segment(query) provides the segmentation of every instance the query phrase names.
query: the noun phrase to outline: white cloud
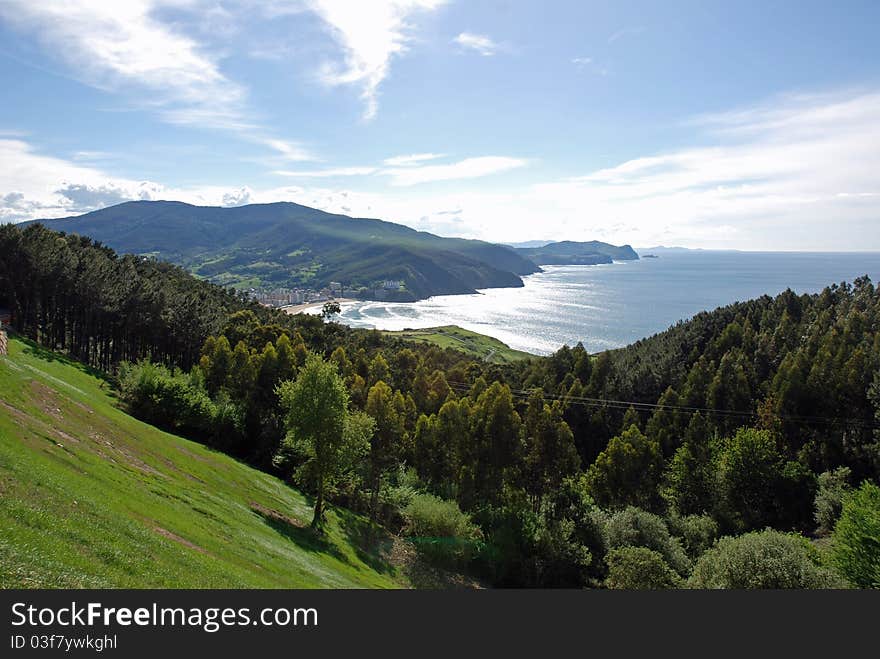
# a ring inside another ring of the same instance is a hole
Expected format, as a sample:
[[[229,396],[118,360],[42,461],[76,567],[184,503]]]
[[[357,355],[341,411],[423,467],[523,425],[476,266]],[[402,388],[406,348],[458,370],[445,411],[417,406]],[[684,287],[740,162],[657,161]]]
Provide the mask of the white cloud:
[[[382,168],[370,166],[361,166],[299,171],[275,170],[272,174],[295,178],[324,178],[380,175],[390,177],[392,185],[401,187],[439,181],[470,179],[482,177],[525,166],[528,162],[522,159],[497,156],[487,156],[468,158],[453,163],[433,165],[420,165],[419,163],[442,157],[441,155],[424,153],[390,158],[385,160],[385,164],[396,164],[397,166]]]
[[[445,154],[425,153],[414,153],[416,154],[401,155],[384,159],[383,164],[394,167],[398,167],[415,165],[425,161],[432,160],[444,157]]]
[[[294,161],[304,161],[315,160],[316,158],[311,152],[298,142],[287,141],[275,138],[256,138],[256,140],[276,151],[283,160]]]
[[[253,199],[253,192],[249,187],[245,186],[239,189],[231,191],[223,194],[221,202],[224,207],[229,207],[240,206],[252,203]]]
[[[492,56],[497,52],[499,45],[486,35],[465,32],[461,32],[453,41],[462,47],[466,49],[472,50],[484,56]]]
[[[224,114],[237,115],[245,94],[243,88],[223,75],[215,59],[206,53],[195,40],[161,23],[152,16],[158,5],[170,5],[170,1],[132,0],[109,2],[98,0],[71,0],[64,2],[32,2],[28,0],[5,0],[0,6],[0,16],[21,30],[36,34],[50,52],[64,59],[83,81],[102,88],[135,85],[149,89],[152,94],[150,101],[161,105],[172,113],[191,109],[220,109]]]
[[[603,76],[609,75],[609,71],[608,68],[599,64],[591,57],[574,57],[571,61],[577,68],[582,70],[585,69],[589,70],[598,75]]]
[[[123,94],[134,107],[154,112],[164,121],[171,124],[234,131],[241,139],[269,147],[288,160],[310,160],[314,157],[300,144],[266,136],[258,121],[254,120],[247,105],[247,89],[224,74],[220,67],[220,55],[190,34],[185,34],[178,23],[161,21],[159,16],[163,10],[183,11],[195,16],[199,34],[210,30],[213,39],[231,30],[217,26],[232,22],[230,11],[199,0],[67,0],[63,2],[33,2],[29,0],[4,0],[0,5],[0,17],[21,32],[35,35],[49,54],[64,61],[79,82],[104,90]]]
[[[364,118],[370,120],[376,115],[378,108],[378,92],[381,82],[387,77],[392,58],[405,52],[411,40],[412,24],[410,20],[413,15],[421,11],[433,10],[445,4],[448,0],[373,0],[361,2],[351,2],[347,0],[309,0],[309,5],[331,29],[331,33],[345,51],[345,66],[326,65],[321,72],[321,78],[328,85],[359,84],[362,88],[362,98],[365,103]]]
[[[641,26],[634,26],[632,27],[626,27],[619,30],[610,35],[607,41],[610,44],[626,36],[634,36],[644,32],[645,28]]]
[[[320,170],[302,171],[277,170],[271,173],[282,176],[300,178],[326,178],[335,177],[364,176],[372,174],[376,172],[378,168],[372,167],[345,167]]]
[[[431,165],[412,167],[393,168],[383,171],[392,177],[392,184],[396,186],[409,186],[423,183],[440,181],[477,178],[494,174],[525,166],[528,161],[518,158],[495,156],[482,156],[462,160],[451,164]]]

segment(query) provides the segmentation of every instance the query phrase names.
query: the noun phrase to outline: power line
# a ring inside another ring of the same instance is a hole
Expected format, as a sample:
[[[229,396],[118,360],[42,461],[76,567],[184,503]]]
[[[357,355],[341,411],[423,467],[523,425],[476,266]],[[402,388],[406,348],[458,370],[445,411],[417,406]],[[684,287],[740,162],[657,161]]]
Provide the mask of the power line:
[[[637,411],[650,412],[657,410],[666,410],[687,414],[706,413],[718,416],[757,419],[758,413],[747,411],[641,402],[567,395],[559,396],[546,394],[539,389],[529,390],[519,390],[511,389],[512,396],[518,400],[527,400],[538,393],[543,401],[555,401],[578,404],[583,406],[625,410],[631,407]],[[858,419],[850,419],[838,417],[785,415],[776,415],[781,420],[807,424],[842,425],[870,429],[880,429],[880,424]],[[459,392],[469,392],[473,386],[460,382],[448,382],[450,388]]]

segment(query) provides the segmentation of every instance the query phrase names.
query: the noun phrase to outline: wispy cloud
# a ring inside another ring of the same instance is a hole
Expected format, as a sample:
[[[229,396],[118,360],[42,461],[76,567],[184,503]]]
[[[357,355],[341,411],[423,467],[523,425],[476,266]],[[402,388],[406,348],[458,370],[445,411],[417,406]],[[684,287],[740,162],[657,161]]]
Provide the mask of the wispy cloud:
[[[436,9],[445,4],[448,0],[371,0],[367,2],[351,2],[347,0],[309,0],[308,5],[330,28],[331,33],[343,48],[345,55],[344,65],[326,64],[320,72],[321,79],[328,85],[343,85],[356,84],[362,87],[361,96],[365,104],[364,119],[372,119],[378,111],[379,86],[388,75],[392,58],[405,52],[412,38],[413,24],[412,19],[417,13]]]
[[[487,35],[478,34],[466,32],[461,32],[453,41],[460,46],[466,49],[474,51],[484,56],[493,56],[498,50],[500,46]]]
[[[369,176],[375,175],[389,177],[392,186],[405,187],[440,181],[472,179],[500,173],[527,165],[527,161],[523,159],[499,156],[484,156],[468,158],[455,162],[443,164],[425,165],[420,163],[442,157],[437,154],[415,154],[385,159],[385,163],[388,167],[360,166],[295,171],[287,170],[274,170],[273,174],[293,178],[327,178]]]
[[[63,2],[32,2],[28,0],[4,0],[0,5],[0,19],[22,32],[35,35],[47,52],[63,61],[76,79],[87,85],[123,95],[133,107],[154,113],[167,123],[235,132],[240,139],[270,147],[289,160],[313,159],[302,145],[264,136],[266,132],[247,107],[247,89],[221,72],[219,54],[190,34],[186,34],[175,24],[157,19],[160,10],[172,9],[193,12],[204,25],[216,25],[218,15],[229,21],[229,12],[218,7],[204,6],[197,0],[129,0],[117,2],[94,0],[67,0]]]
[[[609,75],[609,71],[606,67],[599,64],[591,57],[575,57],[570,61],[580,70],[588,70],[598,75],[605,76]]]
[[[415,165],[419,163],[444,157],[445,154],[427,153],[417,153],[415,154],[401,155],[385,159],[383,163],[388,166],[397,167]]]
[[[172,112],[182,112],[189,109],[212,110],[221,116],[240,115],[245,89],[222,74],[215,58],[204,51],[195,40],[154,19],[153,13],[158,3],[150,0],[131,0],[124,2],[99,2],[88,0],[72,0],[64,2],[31,2],[27,0],[5,0],[0,6],[0,16],[11,25],[36,35],[53,54],[65,60],[84,82],[102,88],[132,85],[151,90],[150,102]]]
[[[24,138],[0,138],[0,221],[68,215],[122,199],[171,199],[214,205],[289,200],[336,212],[400,221],[418,228],[494,240],[514,241],[535,238],[603,239],[618,243],[660,243],[748,249],[880,249],[880,90],[865,89],[781,96],[753,106],[688,119],[691,146],[645,154],[611,166],[525,185],[488,188],[462,185],[453,190],[422,185],[439,181],[464,181],[525,167],[526,159],[488,155],[438,163],[428,158],[383,165],[333,168],[296,173],[304,182],[272,188],[205,186],[172,189],[155,182],[118,178],[92,164],[44,156]],[[355,191],[332,179],[331,175],[369,176],[371,181],[389,181],[394,191]]]
[[[642,26],[633,26],[629,27],[626,27],[619,30],[610,35],[607,40],[609,44],[613,43],[627,36],[634,36],[645,32],[645,28]]]
[[[302,178],[325,178],[338,177],[365,176],[373,174],[379,170],[374,167],[344,167],[319,170],[293,171],[287,170],[276,170],[271,173],[287,177]]]
[[[498,156],[482,156],[462,160],[454,163],[390,169],[383,171],[391,176],[392,185],[399,186],[409,186],[431,182],[479,178],[526,166],[528,161],[524,159]]]
[[[859,234],[867,246],[880,247],[880,231],[875,225],[880,209],[876,197],[862,195],[880,190],[880,92],[840,92],[832,94],[784,96],[755,107],[700,117],[689,123],[702,128],[702,145],[637,158],[575,178],[536,186],[532,192],[555,206],[562,205],[587,217],[617,219],[656,239],[667,229],[679,239],[732,247],[757,247],[768,249],[839,247]]]

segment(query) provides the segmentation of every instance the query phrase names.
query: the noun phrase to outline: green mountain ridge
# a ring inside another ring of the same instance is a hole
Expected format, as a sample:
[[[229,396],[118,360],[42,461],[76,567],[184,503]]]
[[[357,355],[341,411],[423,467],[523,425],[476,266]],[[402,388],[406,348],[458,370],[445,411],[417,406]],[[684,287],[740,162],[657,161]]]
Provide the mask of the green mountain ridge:
[[[407,301],[443,294],[472,293],[481,288],[523,286],[520,276],[537,272],[541,268],[512,248],[476,240],[446,238],[377,219],[354,218],[328,213],[294,203],[255,204],[230,208],[196,206],[172,201],[133,201],[72,217],[35,221],[55,230],[87,236],[122,252],[152,256],[171,261],[217,284],[242,286],[322,288],[332,282],[342,282],[347,296],[360,289],[360,297],[371,297],[378,287],[383,298]],[[384,285],[390,281],[400,282],[398,287]]]

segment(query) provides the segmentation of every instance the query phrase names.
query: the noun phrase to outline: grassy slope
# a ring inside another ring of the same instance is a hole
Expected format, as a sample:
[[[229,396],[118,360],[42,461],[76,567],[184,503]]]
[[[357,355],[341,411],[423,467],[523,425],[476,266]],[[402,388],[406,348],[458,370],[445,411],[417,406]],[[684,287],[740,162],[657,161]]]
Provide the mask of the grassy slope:
[[[0,358],[0,587],[396,587],[403,578],[388,563],[360,547],[389,546],[388,537],[366,542],[376,535],[365,520],[345,510],[332,511],[326,540],[316,539],[304,525],[311,519],[307,499],[277,479],[202,446],[158,430],[117,410],[108,385],[81,366],[17,339],[10,340],[10,356]]]
[[[502,364],[534,357],[532,354],[513,349],[497,339],[455,326],[444,326],[433,328],[382,332],[385,334],[417,342],[430,343],[443,348],[452,348],[463,352],[469,355],[495,363]]]

